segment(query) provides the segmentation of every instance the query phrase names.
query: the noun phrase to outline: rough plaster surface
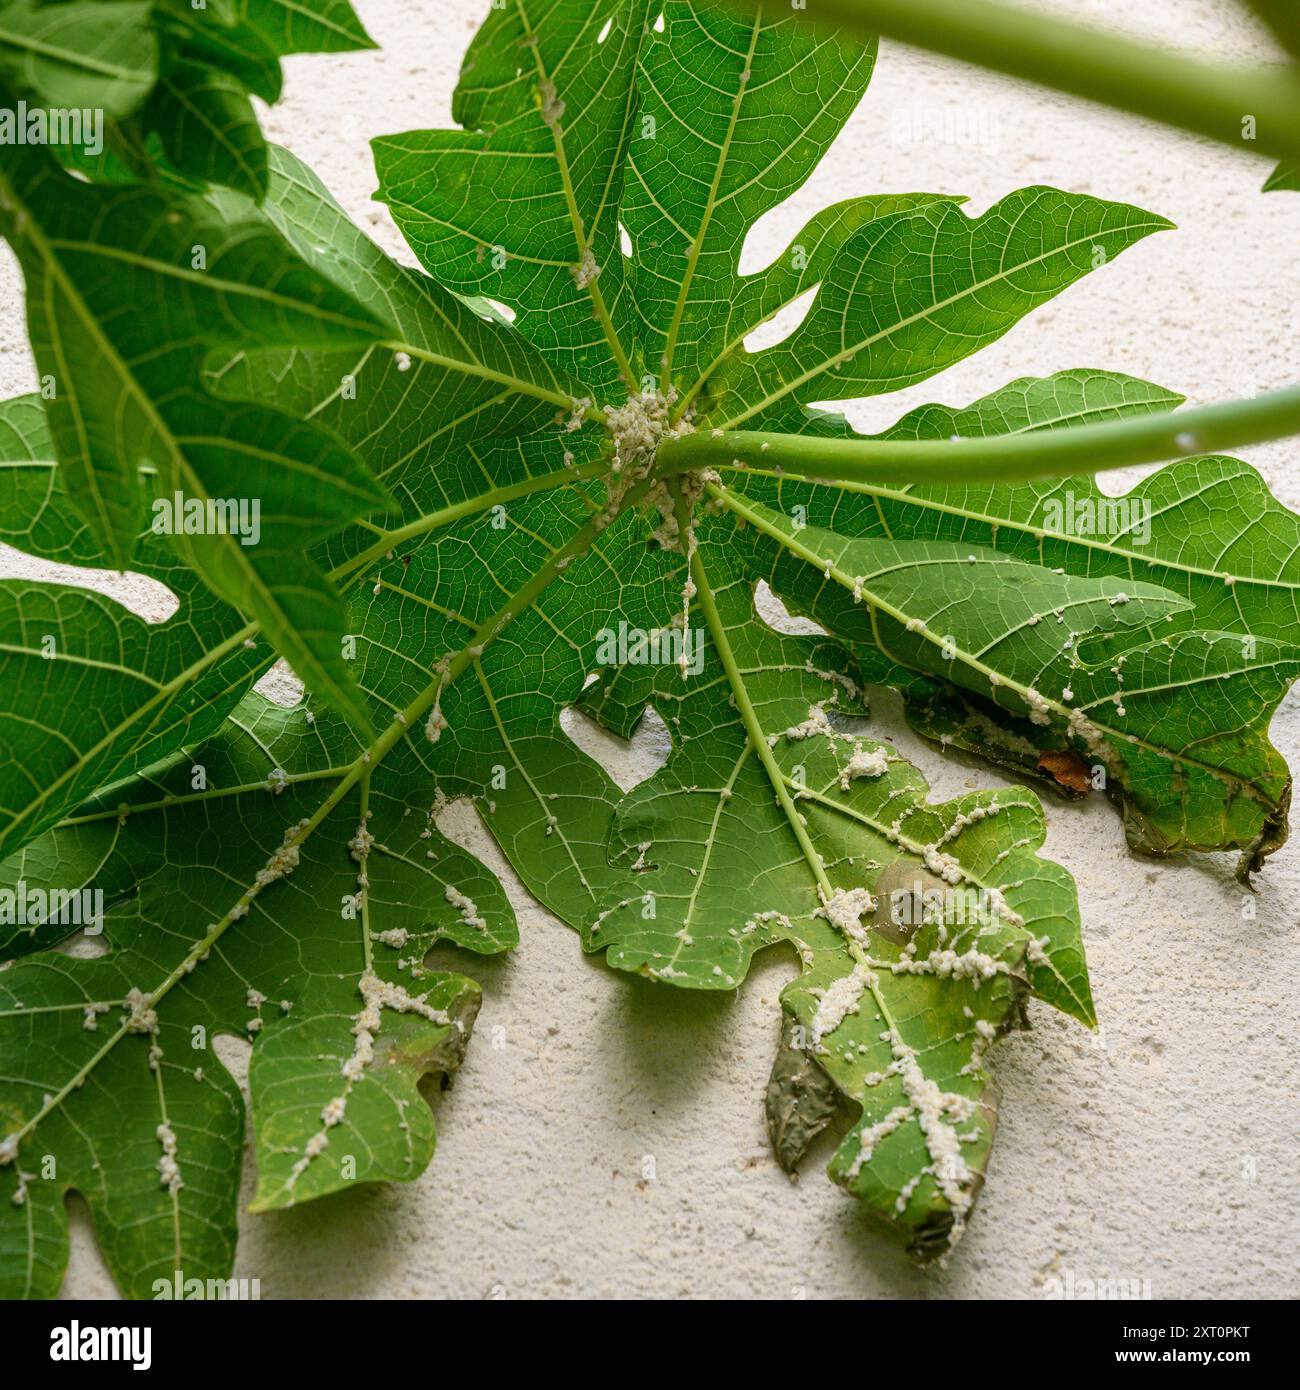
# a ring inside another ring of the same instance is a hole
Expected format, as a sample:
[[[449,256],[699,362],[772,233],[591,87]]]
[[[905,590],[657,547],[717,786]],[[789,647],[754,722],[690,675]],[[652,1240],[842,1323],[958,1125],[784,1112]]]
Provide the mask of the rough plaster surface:
[[[736,998],[700,997],[616,975],[580,952],[574,935],[526,898],[469,813],[458,829],[511,882],[524,943],[508,960],[471,963],[486,998],[468,1060],[453,1089],[438,1099],[439,1153],[418,1182],[343,1194],[285,1214],[245,1218],[236,1274],[261,1279],[264,1296],[1041,1297],[1050,1276],[1149,1278],[1152,1296],[1297,1296],[1296,1085],[1299,845],[1283,848],[1262,876],[1252,921],[1225,858],[1156,865],[1129,856],[1114,812],[1100,804],[1049,807],[1049,852],[1077,876],[1101,1029],[1097,1035],[1035,1006],[1032,1031],[998,1045],[990,1064],[1003,1092],[1000,1135],[978,1215],[947,1270],[922,1272],[862,1226],[852,1203],[820,1173],[831,1147],[819,1145],[795,1185],[772,1162],[762,1123],[761,1096],[778,1035],[776,995],[795,967],[785,954],[762,959]],[[1145,242],[971,360],[921,387],[864,405],[856,421],[876,428],[923,399],[962,404],[1019,375],[1101,365],[1149,377],[1203,402],[1289,383],[1298,359],[1295,302],[1300,266],[1300,196],[1259,196],[1266,163],[885,43],[871,93],[819,173],[750,240],[746,269],[772,258],[816,207],[859,192],[921,190],[970,194],[975,213],[1011,189],[1038,181],[1136,203],[1171,217],[1180,229]],[[384,211],[368,200],[375,183],[365,140],[373,134],[446,124],[457,65],[486,0],[358,0],[381,53],[289,60],[286,99],[268,116],[269,133],[311,162],[354,217],[388,250],[407,257]],[[1273,50],[1228,0],[1076,0],[1051,6],[1224,58],[1269,58]],[[877,727],[927,771],[937,797],[1000,781],[974,765],[943,758],[906,733],[891,697],[875,700]],[[17,277],[5,261],[0,383],[6,395],[32,387]],[[113,1290],[79,1211],[67,1293],[108,1296]],[[1248,451],[1282,499],[1300,508],[1297,444]],[[1300,705],[1293,695],[1277,715],[1273,739],[1292,761],[1300,751]],[[654,737],[639,751],[603,744],[624,779],[652,767]],[[158,615],[159,596],[127,580],[121,600]]]

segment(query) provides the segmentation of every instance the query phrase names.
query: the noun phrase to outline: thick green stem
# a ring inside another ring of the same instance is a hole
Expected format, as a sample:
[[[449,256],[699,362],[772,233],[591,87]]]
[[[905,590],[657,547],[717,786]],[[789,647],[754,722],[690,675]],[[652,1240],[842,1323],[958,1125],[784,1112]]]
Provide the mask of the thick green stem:
[[[1099,424],[994,437],[929,441],[829,438],[756,432],[703,430],[662,443],[658,456],[659,472],[751,466],[826,481],[913,483],[932,482],[1015,482],[1083,474],[1221,451],[1300,434],[1300,386],[1246,400],[1176,412],[1125,418]]]
[[[1232,70],[1066,20],[988,0],[808,0],[806,17],[867,35],[883,35],[1076,95],[1232,145],[1292,161],[1300,159],[1300,72],[1285,67]],[[755,0],[775,13],[790,14],[789,0]]]

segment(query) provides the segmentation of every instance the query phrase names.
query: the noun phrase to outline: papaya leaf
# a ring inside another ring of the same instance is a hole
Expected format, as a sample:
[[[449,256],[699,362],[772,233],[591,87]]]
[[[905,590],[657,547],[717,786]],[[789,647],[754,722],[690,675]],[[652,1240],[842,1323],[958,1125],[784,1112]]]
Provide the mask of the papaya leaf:
[[[635,859],[636,875],[617,888],[583,934],[589,950],[604,948],[612,965],[693,989],[735,989],[756,950],[783,940],[798,949],[805,972],[783,995],[783,1006],[801,1030],[779,1056],[769,1092],[769,1118],[783,1163],[793,1168],[812,1136],[803,1111],[798,1141],[791,1136],[790,1067],[820,1069],[862,1116],[831,1164],[831,1173],[923,1257],[941,1253],[958,1237],[983,1180],[996,1106],[980,1057],[994,1038],[1016,1024],[1029,991],[1087,1023],[1094,1022],[1073,886],[1066,871],[1037,857],[1045,829],[1037,802],[1028,792],[976,793],[938,807],[926,801],[924,780],[894,749],[845,729],[843,716],[862,712],[851,658],[828,639],[779,636],[755,616],[752,577],[727,572],[737,559],[725,525],[700,530],[691,570],[710,635],[702,669],[688,681],[666,667],[624,668],[591,707],[613,699],[632,710],[650,702],[666,714],[674,748],[665,768],[624,797],[614,812],[613,859]],[[730,686],[732,703],[718,699],[722,685]]]
[[[54,6],[19,0],[0,9],[0,74],[39,105],[50,108],[76,108],[87,115],[95,109],[107,117],[127,116],[137,109],[158,78],[159,42],[150,22],[151,4],[137,0],[110,0],[109,4],[82,0]],[[16,120],[12,108],[4,114]],[[10,134],[5,143],[15,143]]]
[[[442,936],[480,953],[504,950],[517,940],[509,904],[494,878],[432,827],[433,790],[408,776],[397,793],[381,770],[373,779],[353,734],[334,715],[282,710],[253,694],[203,755],[201,791],[188,757],[138,778],[103,804],[95,802],[21,858],[17,890],[29,908],[53,887],[87,895],[86,926],[109,944],[100,959],[30,954],[0,976],[0,1008],[14,1048],[14,1029],[31,1030],[22,1083],[4,1087],[6,1210],[0,1225],[0,1285],[8,1296],[55,1293],[67,1258],[64,1194],[73,1186],[87,1198],[108,1264],[126,1293],[147,1298],[156,1279],[225,1277],[232,1255],[245,1118],[237,1087],[210,1044],[222,1032],[260,1041],[251,1079],[259,1161],[257,1204],[265,1209],[361,1180],[409,1180],[423,1170],[434,1148],[434,1126],[416,1085],[425,1073],[455,1073],[479,1005],[479,988],[462,976],[424,971],[417,960]],[[24,1140],[36,1130],[57,1165],[58,1181],[37,1181],[25,1169]],[[10,932],[5,955],[28,952],[41,926]]]
[[[160,624],[145,623],[108,597],[90,590],[18,579],[0,580],[0,642],[6,676],[0,694],[0,855],[6,856],[67,815],[98,789],[214,736],[271,657],[266,642],[256,642],[257,627],[219,599],[165,547],[142,546],[136,571],[167,587],[178,601],[178,612]],[[0,406],[0,539],[39,559],[84,571],[100,564],[101,553],[71,502],[51,448],[41,400],[28,396]]]
[[[382,198],[429,273],[455,292],[499,300],[515,309],[518,330],[595,388],[607,390],[621,379],[632,385],[632,367],[620,343],[630,339],[630,313],[617,219],[636,90],[633,77],[650,7],[649,0],[623,0],[611,7],[595,7],[583,0],[512,0],[490,13],[467,52],[452,111],[464,130],[414,132],[373,141]]]
[[[1161,469],[1120,497],[1107,496],[1089,477],[1018,485],[849,484],[833,487],[768,476],[743,478],[745,497],[781,513],[779,532],[820,550],[821,527],[854,541],[849,555],[836,539],[829,546],[853,574],[885,565],[895,543],[938,542],[954,551],[957,567],[933,571],[937,589],[907,617],[929,622],[942,584],[963,581],[962,557],[989,549],[1024,563],[1019,571],[969,571],[972,606],[947,610],[942,632],[962,636],[957,617],[980,624],[974,608],[1003,603],[1004,583],[988,586],[977,576],[1018,574],[1058,591],[1044,614],[1083,590],[1076,580],[1106,579],[1135,599],[1140,585],[1155,585],[1181,599],[1149,630],[1153,641],[1112,643],[1087,677],[1077,671],[1084,647],[1075,641],[1047,663],[1030,657],[1021,673],[1075,692],[1072,709],[1101,700],[1085,717],[1113,730],[1101,738],[1069,731],[1070,712],[1062,705],[1047,719],[1031,719],[1013,689],[1015,671],[1000,663],[997,692],[957,654],[888,639],[862,615],[850,619],[855,641],[874,643],[875,675],[903,688],[912,725],[928,736],[1062,786],[1052,767],[1089,764],[1088,785],[1104,785],[1123,807],[1130,844],[1149,853],[1240,848],[1245,874],[1284,840],[1291,777],[1267,738],[1268,722],[1294,676],[1300,520],[1271,497],[1256,471],[1229,457],[1195,457]],[[965,409],[922,406],[878,438],[939,439],[1020,433],[1174,407],[1180,398],[1147,383],[1109,373],[1078,371],[1013,383]],[[797,603],[813,590],[786,558],[780,563],[782,592]],[[1143,604],[1129,605],[1123,626],[1147,625]],[[1150,697],[1125,698],[1148,682],[1158,687]],[[1070,606],[1067,637],[1078,626]],[[810,527],[796,535],[790,517]]]
[[[355,696],[339,647],[344,630],[342,606],[303,552],[362,513],[383,509],[388,500],[356,458],[320,427],[261,406],[223,404],[197,386],[204,352],[223,343],[364,343],[383,338],[384,324],[298,260],[267,227],[217,221],[201,201],[178,201],[142,188],[99,188],[76,182],[44,158],[14,158],[6,174],[9,232],[27,279],[29,326],[45,389],[52,438],[72,497],[106,556],[124,568],[136,547],[142,502],[141,467],[157,472],[163,498],[203,512],[232,498],[255,499],[260,516],[256,528],[238,536],[233,528],[191,527],[173,515],[165,532],[219,596],[259,623],[307,682],[364,724],[369,716]]]

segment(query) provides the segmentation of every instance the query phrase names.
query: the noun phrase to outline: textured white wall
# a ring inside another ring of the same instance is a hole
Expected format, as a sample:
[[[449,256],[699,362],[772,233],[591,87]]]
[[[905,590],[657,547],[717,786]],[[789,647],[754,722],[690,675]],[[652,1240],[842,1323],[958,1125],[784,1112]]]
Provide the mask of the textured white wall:
[[[817,1148],[794,1186],[769,1157],[761,1098],[777,1035],[777,992],[795,970],[790,957],[767,957],[736,999],[693,996],[618,976],[580,953],[575,936],[514,889],[524,944],[510,960],[472,964],[486,995],[475,1041],[454,1089],[437,1102],[441,1144],[429,1172],[413,1185],[347,1193],[286,1214],[245,1218],[237,1274],[261,1278],[264,1296],[995,1296],[1038,1297],[1049,1276],[1149,1278],[1154,1296],[1298,1295],[1295,1087],[1300,849],[1284,848],[1261,877],[1257,920],[1245,921],[1227,857],[1160,866],[1129,857],[1113,811],[1051,805],[1048,851],[1077,875],[1102,1033],[1097,1036],[1036,1006],[1033,1031],[999,1044],[990,1061],[1003,1092],[1000,1138],[977,1218],[946,1271],[922,1272],[862,1227],[851,1202],[820,1173],[830,1147]],[[886,43],[871,93],[817,176],[752,239],[747,266],[770,259],[818,206],[859,192],[920,190],[970,194],[975,213],[1018,186],[1040,182],[1136,203],[1174,219],[1180,229],[1145,242],[968,362],[924,386],[865,405],[856,420],[876,428],[924,399],[962,404],[1017,376],[1094,365],[1149,377],[1204,403],[1294,380],[1300,276],[1300,195],[1259,196],[1266,163]],[[286,98],[268,117],[269,132],[313,165],[354,217],[389,251],[407,256],[383,210],[368,200],[375,184],[366,137],[446,122],[457,65],[487,0],[358,0],[380,53],[290,60]],[[1224,58],[1269,58],[1272,48],[1228,0],[1148,0],[1137,17],[1119,0],[1055,0],[1051,6]],[[1000,779],[918,744],[884,695],[874,705],[884,731],[929,774],[937,797]],[[8,259],[0,267],[0,387],[6,395],[32,387],[18,283]],[[76,1220],[69,1294],[112,1291],[83,1218]],[[1248,451],[1283,499],[1300,508],[1295,443]],[[1300,706],[1289,698],[1275,721],[1274,741],[1292,760],[1300,750]],[[513,882],[470,818],[462,821],[474,845]]]

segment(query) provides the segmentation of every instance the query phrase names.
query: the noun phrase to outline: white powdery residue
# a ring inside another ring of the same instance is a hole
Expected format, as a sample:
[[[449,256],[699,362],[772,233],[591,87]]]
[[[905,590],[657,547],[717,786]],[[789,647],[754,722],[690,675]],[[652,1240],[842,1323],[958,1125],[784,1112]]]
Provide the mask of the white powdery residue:
[[[250,987],[247,992],[246,997],[246,1006],[251,1009],[255,1010],[260,1009],[261,1005],[265,1003],[267,997],[259,991]]]
[[[991,912],[1002,919],[1016,926],[1024,926],[1024,918],[1009,905],[1002,890],[997,888],[989,888],[984,890]]]
[[[995,958],[972,948],[962,954],[949,949],[936,949],[926,958],[919,960],[908,958],[891,963],[890,970],[896,974],[926,974],[944,978],[971,979],[977,983],[1006,972],[1006,967]]]
[[[820,1046],[822,1039],[836,1030],[845,1018],[858,1012],[863,993],[878,979],[875,974],[859,963],[849,975],[840,978],[824,989],[813,989],[813,995],[819,999],[818,1009],[812,1020],[810,1034],[810,1049],[815,1050]]]
[[[597,280],[602,270],[590,248],[585,248],[578,263],[570,268],[578,289],[587,289]]]
[[[362,995],[368,1006],[373,1004],[380,1009],[389,1009],[403,1014],[414,1013],[437,1025],[446,1026],[452,1021],[447,1013],[428,1004],[426,995],[411,996],[402,985],[383,981],[370,970],[361,977],[360,986]]]
[[[688,972],[679,970],[667,964],[662,966],[649,968],[649,972],[652,977],[660,979],[685,979],[690,977]]]
[[[155,1032],[158,1026],[157,1014],[152,1007],[152,995],[146,993],[137,988],[132,988],[127,994],[125,1002],[128,1012],[126,1032],[145,1034]]]
[[[788,932],[794,934],[794,927],[788,916],[776,910],[770,910],[759,913],[747,920],[742,930],[742,934],[748,935],[773,922],[777,923]]]
[[[1050,937],[1035,938],[1031,935],[1028,940],[1026,948],[1026,959],[1032,964],[1039,966],[1051,966],[1051,960],[1045,948],[1050,944]]]
[[[442,712],[439,699],[434,705],[426,721],[425,730],[426,737],[430,743],[437,743],[448,726],[448,722]]]
[[[911,1108],[915,1110],[931,1159],[928,1169],[955,1215],[950,1244],[955,1243],[964,1225],[965,1216],[972,1204],[974,1176],[961,1153],[961,1139],[947,1117],[961,1123],[969,1119],[974,1110],[974,1104],[968,1097],[943,1091],[933,1080],[925,1076],[913,1050],[891,1030],[888,1038],[899,1066],[898,1071]]]
[[[827,898],[816,914],[824,917],[835,927],[854,940],[862,940],[865,934],[859,921],[863,915],[874,912],[877,902],[867,888],[856,888],[850,890],[840,889]]]
[[[10,1134],[0,1141],[0,1166],[4,1166],[12,1162],[18,1153],[18,1134]]]
[[[294,842],[310,822],[305,818],[285,831],[282,844],[268,860],[265,866],[256,873],[255,882],[258,888],[263,888],[289,875],[298,867],[300,860],[300,847]]]
[[[327,1131],[323,1129],[311,1137],[304,1147],[303,1154],[292,1167],[289,1180],[289,1187],[293,1186],[314,1157],[318,1156],[327,1146],[329,1141]]]
[[[1034,687],[1028,687],[1024,693],[1024,698],[1028,707],[1030,722],[1036,725],[1045,726],[1050,724],[1051,714],[1050,707],[1047,700]]]
[[[479,915],[475,902],[452,885],[447,885],[445,889],[445,899],[460,910],[462,923],[482,931],[488,930],[485,920]]]
[[[1079,710],[1071,710],[1069,728],[1072,734],[1084,740],[1090,753],[1096,756],[1100,755],[1104,745],[1104,737],[1101,730]]]
[[[794,725],[768,737],[769,747],[775,747],[781,738],[798,741],[817,736],[834,738],[838,736],[829,721],[824,707],[817,705],[809,706],[808,716],[802,723]]]
[[[934,846],[926,846],[923,851],[923,858],[926,865],[932,872],[949,884],[956,885],[964,878],[964,872],[960,863],[954,856],[940,851]]]
[[[373,1060],[375,1038],[381,1029],[383,1009],[389,1009],[401,1013],[415,1013],[441,1026],[446,1026],[452,1021],[447,1013],[428,1004],[426,996],[411,996],[403,986],[385,981],[368,969],[360,977],[358,987],[364,1006],[353,1019],[352,1034],[356,1040],[351,1054],[342,1065],[341,1072],[346,1082],[342,1094],[330,1099],[321,1110],[322,1128],[308,1140],[301,1156],[292,1167],[288,1181],[291,1188],[309,1165],[329,1144],[329,1130],[342,1122],[349,1093]]]
[[[367,817],[359,824],[353,837],[347,844],[352,858],[355,862],[363,863],[369,854],[374,842],[374,838],[365,821],[370,817],[368,812]]]
[[[161,1185],[165,1186],[170,1194],[174,1195],[185,1186],[177,1160],[178,1143],[175,1133],[167,1123],[163,1122],[156,1127],[156,1135],[162,1147],[162,1156],[157,1164]]]
[[[877,778],[887,773],[889,766],[889,758],[883,746],[867,750],[856,744],[853,753],[848,764],[840,771],[840,789],[847,792],[851,780],[862,777]]]
[[[674,389],[664,394],[653,388],[629,395],[625,402],[605,407],[606,425],[615,447],[612,469],[619,479],[610,489],[609,500],[615,512],[630,488],[651,474],[661,442],[694,432],[695,426],[687,417],[674,421],[671,414],[678,397]],[[693,521],[688,523],[689,535],[682,537],[676,502],[666,479],[659,478],[648,491],[643,504],[658,511],[661,522],[651,539],[665,550],[678,550],[688,555],[694,550]],[[706,482],[721,482],[716,470],[678,474],[676,482],[686,514],[693,517],[696,504],[704,495]]]
[[[1003,809],[1002,803],[994,801],[987,804],[977,805],[957,815],[933,848],[937,848],[958,838],[965,829],[982,821],[987,818],[998,815]]]
[[[565,424],[565,432],[570,433],[575,432],[581,428],[585,421],[586,413],[593,405],[593,401],[589,398],[583,397],[572,400],[572,411]]]
[[[912,1111],[911,1106],[899,1106],[892,1109],[884,1119],[861,1131],[858,1136],[859,1146],[858,1153],[846,1171],[846,1176],[850,1181],[856,1178],[865,1164],[870,1161],[877,1145],[894,1132],[911,1117]]]
[[[813,675],[824,681],[837,685],[843,690],[850,701],[856,700],[860,692],[857,683],[845,673],[832,670],[817,668],[810,660],[805,663],[804,669],[808,674]],[[852,736],[845,734],[836,735],[849,741]],[[832,699],[832,703],[838,703],[838,694]]]
[[[97,1031],[97,1016],[107,1012],[110,1006],[106,1003],[96,1003],[87,1005],[84,1012],[83,1028],[88,1031]]]
[[[372,939],[395,949],[402,949],[410,939],[410,932],[404,928],[393,928],[372,933]]]
[[[904,1212],[923,1175],[917,1173],[901,1189],[895,1203],[895,1208],[900,1214]]]

